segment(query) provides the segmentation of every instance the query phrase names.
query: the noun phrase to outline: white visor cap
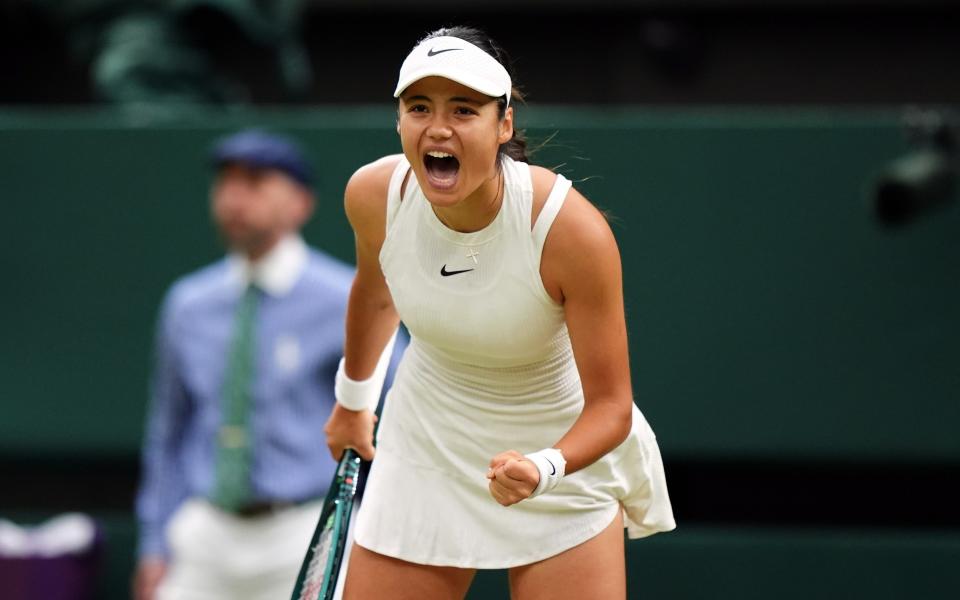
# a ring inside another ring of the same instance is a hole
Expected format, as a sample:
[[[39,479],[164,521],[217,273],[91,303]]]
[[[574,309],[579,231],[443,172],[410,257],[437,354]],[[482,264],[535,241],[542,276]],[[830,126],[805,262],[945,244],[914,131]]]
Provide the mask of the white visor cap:
[[[398,98],[404,90],[418,80],[431,76],[437,76],[449,79],[489,96],[496,97],[506,96],[508,106],[512,88],[512,81],[506,69],[497,60],[475,45],[460,38],[444,36],[425,40],[413,49],[406,58],[401,68],[398,83],[393,96]]]

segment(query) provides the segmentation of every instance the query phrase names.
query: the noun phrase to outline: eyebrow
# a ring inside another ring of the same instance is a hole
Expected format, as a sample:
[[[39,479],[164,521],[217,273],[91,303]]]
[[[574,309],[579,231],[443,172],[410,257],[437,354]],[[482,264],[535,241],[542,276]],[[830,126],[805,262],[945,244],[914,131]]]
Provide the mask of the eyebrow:
[[[481,106],[487,103],[487,102],[468,97],[454,97],[449,100],[455,102],[459,102],[471,104]]]

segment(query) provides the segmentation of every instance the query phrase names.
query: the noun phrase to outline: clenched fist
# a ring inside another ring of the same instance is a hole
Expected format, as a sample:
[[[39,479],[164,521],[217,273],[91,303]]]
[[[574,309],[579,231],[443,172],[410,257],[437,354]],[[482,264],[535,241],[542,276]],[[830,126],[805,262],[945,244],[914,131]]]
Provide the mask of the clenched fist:
[[[489,490],[494,499],[503,506],[509,506],[528,498],[536,488],[539,482],[539,472],[535,464],[513,449],[496,455],[491,461],[487,475],[489,482]]]

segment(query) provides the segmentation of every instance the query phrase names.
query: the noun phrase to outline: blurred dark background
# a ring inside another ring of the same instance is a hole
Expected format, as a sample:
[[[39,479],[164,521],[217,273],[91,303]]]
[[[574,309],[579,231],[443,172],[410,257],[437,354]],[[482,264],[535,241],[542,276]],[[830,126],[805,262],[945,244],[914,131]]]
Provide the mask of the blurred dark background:
[[[206,212],[206,149],[216,136],[242,126],[265,125],[302,138],[321,174],[319,211],[306,232],[308,240],[352,262],[352,239],[339,202],[352,169],[380,155],[398,151],[390,93],[402,58],[419,37],[438,26],[465,22],[485,29],[508,50],[528,101],[517,118],[540,148],[534,162],[561,170],[608,213],[622,250],[636,400],[660,437],[679,529],[629,546],[630,598],[953,598],[960,587],[960,495],[954,486],[960,472],[960,214],[956,203],[955,108],[960,102],[960,7],[949,1],[650,0],[422,2],[282,0],[6,0],[0,4],[0,178],[5,209],[0,264],[7,275],[0,309],[0,517],[31,524],[69,510],[95,515],[107,535],[97,598],[126,598],[135,531],[132,515],[153,321],[161,293],[173,278],[220,255]],[[503,573],[483,573],[470,598],[504,598]]]
[[[960,9],[952,0],[525,0],[462,0],[454,5],[437,1],[341,0],[8,0],[3,4],[0,43],[7,64],[0,88],[0,102],[13,105],[90,103],[131,100],[137,97],[295,105],[384,102],[403,56],[418,37],[442,24],[469,23],[491,31],[512,56],[519,77],[532,102],[571,104],[828,104],[954,103],[960,95],[960,81],[952,70],[960,58],[956,34]]]

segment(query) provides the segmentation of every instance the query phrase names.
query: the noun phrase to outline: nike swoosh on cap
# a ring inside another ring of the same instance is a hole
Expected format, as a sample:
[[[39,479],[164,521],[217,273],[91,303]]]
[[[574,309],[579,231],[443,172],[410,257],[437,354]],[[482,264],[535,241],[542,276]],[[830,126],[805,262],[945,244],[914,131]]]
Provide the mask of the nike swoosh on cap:
[[[461,48],[451,48],[447,49],[443,49],[439,50],[431,49],[427,51],[427,56],[431,57],[445,52],[464,50]]]
[[[441,268],[440,274],[444,277],[467,272],[474,270],[473,268],[469,269],[458,270],[448,271],[445,264]]]

